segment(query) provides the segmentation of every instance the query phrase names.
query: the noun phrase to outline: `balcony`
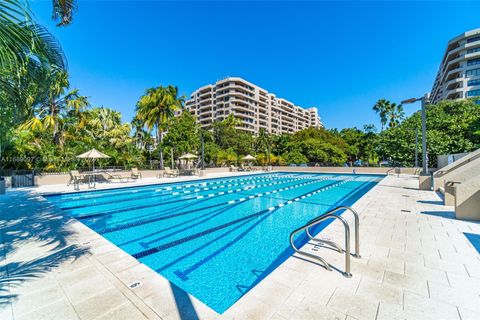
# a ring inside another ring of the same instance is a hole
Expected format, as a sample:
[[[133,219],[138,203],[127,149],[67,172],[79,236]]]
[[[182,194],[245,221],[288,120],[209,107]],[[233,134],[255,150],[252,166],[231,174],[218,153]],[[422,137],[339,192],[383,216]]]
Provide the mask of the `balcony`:
[[[446,99],[462,99],[463,97],[463,88],[459,88],[455,89],[448,91],[446,95]]]
[[[459,67],[457,68],[452,70],[446,74],[445,81],[447,81],[447,82],[453,79],[460,77],[460,71],[461,73],[464,69],[463,67]]]
[[[455,78],[446,82],[446,89],[449,90],[455,89],[458,88],[463,87],[463,77],[458,77],[456,78]]]

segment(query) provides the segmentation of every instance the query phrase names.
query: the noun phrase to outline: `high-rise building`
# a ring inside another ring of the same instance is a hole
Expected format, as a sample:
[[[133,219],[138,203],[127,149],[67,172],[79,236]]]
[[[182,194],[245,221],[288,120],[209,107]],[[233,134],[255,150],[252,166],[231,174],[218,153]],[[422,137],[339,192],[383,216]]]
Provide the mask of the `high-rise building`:
[[[272,134],[291,133],[310,127],[319,127],[323,126],[316,108],[304,109],[282,98],[278,98],[264,89],[238,77],[228,77],[213,84],[204,86],[194,91],[186,102],[186,108],[193,114],[197,116],[197,120],[202,128],[209,129],[215,121],[221,121],[231,114],[242,121],[237,128],[257,135],[261,128]]]
[[[449,41],[433,86],[431,94],[431,99],[432,103],[436,103],[442,100],[451,99],[463,99],[467,98],[480,97],[480,28],[474,30],[468,31],[454,38]]]

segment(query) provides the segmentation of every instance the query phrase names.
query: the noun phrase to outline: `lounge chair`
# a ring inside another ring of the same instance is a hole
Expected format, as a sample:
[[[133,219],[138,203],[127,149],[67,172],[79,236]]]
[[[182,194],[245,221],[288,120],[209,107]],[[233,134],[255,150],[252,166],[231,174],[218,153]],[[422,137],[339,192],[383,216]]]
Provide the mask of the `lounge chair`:
[[[105,174],[108,181],[117,180],[122,183],[129,182],[130,178],[133,178],[130,176],[126,176],[119,173],[115,173],[106,172],[102,173]]]
[[[230,167],[230,172],[234,172],[239,171],[239,168],[235,167],[234,165],[230,165],[229,169]]]
[[[139,172],[137,167],[135,167],[131,169],[131,178],[135,180],[140,179],[138,178],[142,179],[142,174]]]
[[[78,186],[79,182],[85,180],[85,178],[84,176],[80,174],[78,170],[70,170],[69,172],[70,178],[69,183],[68,181],[67,186],[71,185],[72,183],[72,181],[75,186]]]
[[[177,169],[172,169],[169,167],[165,167],[164,169],[163,176],[172,177],[176,177],[180,174],[179,173]]]

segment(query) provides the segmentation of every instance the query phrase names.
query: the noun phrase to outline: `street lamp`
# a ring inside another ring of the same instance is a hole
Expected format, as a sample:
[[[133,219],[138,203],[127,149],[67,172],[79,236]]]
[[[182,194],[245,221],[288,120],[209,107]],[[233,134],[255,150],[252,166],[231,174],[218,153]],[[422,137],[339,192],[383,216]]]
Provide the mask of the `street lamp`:
[[[422,171],[422,175],[427,176],[428,174],[428,159],[427,155],[426,136],[426,106],[429,102],[429,98],[430,94],[426,93],[423,97],[417,98],[413,98],[402,101],[401,104],[410,104],[419,101],[421,101],[421,109],[422,131],[422,163],[423,167]]]

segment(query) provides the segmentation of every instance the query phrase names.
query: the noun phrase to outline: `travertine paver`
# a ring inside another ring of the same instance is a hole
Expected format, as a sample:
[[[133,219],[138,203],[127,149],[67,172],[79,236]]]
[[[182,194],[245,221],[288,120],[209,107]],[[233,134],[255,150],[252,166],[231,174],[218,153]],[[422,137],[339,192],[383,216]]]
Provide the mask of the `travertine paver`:
[[[361,218],[361,259],[352,259],[352,278],[347,279],[337,271],[328,271],[316,264],[295,255],[288,259],[221,316],[217,314],[195,298],[183,292],[182,297],[178,297],[179,290],[168,281],[77,221],[70,219],[30,190],[9,192],[0,198],[0,277],[0,319],[259,319],[283,320],[288,319],[386,319],[480,319],[480,257],[463,233],[480,234],[480,224],[452,219],[452,208],[443,206],[438,196],[432,192],[415,190],[418,182],[414,176],[388,176],[354,205]],[[344,270],[344,257],[338,253],[308,243],[303,249],[321,255],[337,270]],[[343,244],[343,228],[337,221],[322,232],[322,236]],[[48,186],[42,191],[60,191],[64,186]],[[136,282],[142,284],[132,289],[130,285]],[[344,216],[351,222],[352,218],[347,212]]]

